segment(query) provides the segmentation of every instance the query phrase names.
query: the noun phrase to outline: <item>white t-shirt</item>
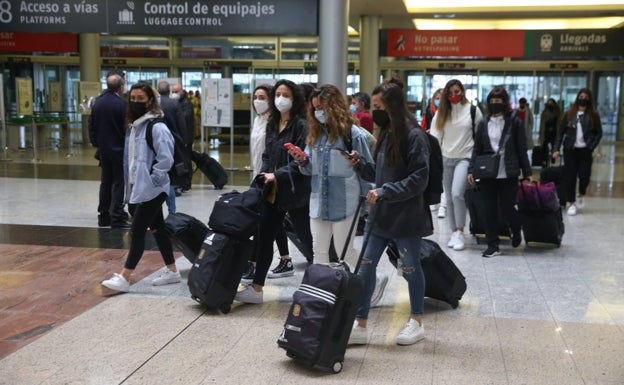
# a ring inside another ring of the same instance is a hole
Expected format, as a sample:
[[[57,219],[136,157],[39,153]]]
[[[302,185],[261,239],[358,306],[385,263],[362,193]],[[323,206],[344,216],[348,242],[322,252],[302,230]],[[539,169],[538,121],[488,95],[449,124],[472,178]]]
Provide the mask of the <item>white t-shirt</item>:
[[[576,129],[576,133],[575,148],[586,148],[587,146],[584,140],[582,127],[581,120],[584,114],[584,112],[580,111],[579,110],[577,114]]]
[[[262,165],[262,155],[265,149],[266,129],[269,113],[262,114],[255,117],[250,137],[250,158],[253,177],[255,177],[259,172]]]
[[[443,131],[436,130],[436,122],[439,116],[439,109],[432,119],[430,133],[439,140],[443,156],[447,158],[461,159],[470,158],[474,144],[472,126],[472,119],[470,113],[471,103],[452,105],[450,119],[445,123]],[[482,118],[482,114],[477,107],[475,117],[475,131]]]

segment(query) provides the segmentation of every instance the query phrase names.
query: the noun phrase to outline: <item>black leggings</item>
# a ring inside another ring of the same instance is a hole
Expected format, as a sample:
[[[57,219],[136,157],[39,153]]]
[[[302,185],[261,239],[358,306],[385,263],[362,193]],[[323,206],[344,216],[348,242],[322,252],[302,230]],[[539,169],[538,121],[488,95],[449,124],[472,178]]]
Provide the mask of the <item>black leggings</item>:
[[[578,191],[580,195],[585,195],[590,181],[592,163],[593,163],[592,151],[588,148],[576,148],[572,149],[564,149],[564,182],[566,186],[565,190],[566,202],[576,202],[576,185],[577,177],[579,184]]]
[[[165,232],[164,218],[162,208],[162,206],[168,196],[164,193],[162,193],[150,201],[134,204],[130,204],[129,209],[132,215],[132,224],[130,233],[131,237],[131,244],[124,267],[130,270],[134,270],[142,257],[145,247],[145,238],[148,227],[153,234],[164,261],[165,265],[170,265],[175,263],[173,252],[172,244]]]
[[[263,210],[257,240],[255,256],[256,266],[256,270],[253,283],[264,287],[266,277],[272,261],[273,255],[273,242],[276,238],[276,234],[283,228],[283,224],[285,212],[275,204],[271,204],[265,201],[263,204]],[[310,255],[312,255],[312,235],[310,229],[309,206],[307,205],[303,207],[287,210],[291,219],[296,232],[307,249]]]
[[[485,215],[486,241],[489,246],[499,247],[499,209],[503,220],[511,229],[512,233],[520,232],[521,226],[521,220],[515,207],[516,199],[516,194],[518,187],[518,182],[517,178],[508,178],[504,179],[486,179],[481,181],[479,185],[483,194],[483,198],[485,203]]]

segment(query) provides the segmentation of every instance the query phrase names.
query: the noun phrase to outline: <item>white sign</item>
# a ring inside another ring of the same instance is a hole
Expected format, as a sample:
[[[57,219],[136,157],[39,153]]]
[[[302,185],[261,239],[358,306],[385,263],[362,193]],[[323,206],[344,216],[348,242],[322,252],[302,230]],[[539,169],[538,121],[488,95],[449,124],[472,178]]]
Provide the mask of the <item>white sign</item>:
[[[212,127],[232,127],[233,121],[233,86],[232,79],[227,78],[225,79],[202,79],[202,89],[201,93],[202,99],[201,105],[202,113],[202,125]]]

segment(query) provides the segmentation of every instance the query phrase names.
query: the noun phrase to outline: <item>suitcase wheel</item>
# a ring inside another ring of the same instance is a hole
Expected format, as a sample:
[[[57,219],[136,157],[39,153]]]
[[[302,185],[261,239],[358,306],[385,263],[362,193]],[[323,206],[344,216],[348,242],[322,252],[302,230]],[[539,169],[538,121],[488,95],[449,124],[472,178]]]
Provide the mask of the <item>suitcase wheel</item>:
[[[458,307],[459,303],[458,299],[454,298],[456,299],[452,299],[449,303],[453,309],[456,309]]]
[[[231,310],[231,305],[225,305],[223,306],[222,306],[220,310],[222,311],[222,313],[226,314],[230,312]]]
[[[336,374],[341,372],[343,365],[341,361],[335,361],[331,366],[332,371]]]

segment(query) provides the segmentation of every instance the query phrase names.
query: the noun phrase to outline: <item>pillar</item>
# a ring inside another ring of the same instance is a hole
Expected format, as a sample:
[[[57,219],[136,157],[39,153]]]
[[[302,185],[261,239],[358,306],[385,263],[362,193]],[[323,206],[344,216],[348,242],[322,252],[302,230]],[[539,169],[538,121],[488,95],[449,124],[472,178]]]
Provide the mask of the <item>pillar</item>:
[[[321,0],[319,10],[320,14],[319,21],[319,42],[318,81],[319,85],[328,84],[332,84],[342,90],[346,90],[348,69],[347,64],[348,42],[348,0]]]
[[[362,16],[360,19],[360,24],[359,28],[360,36],[360,91],[365,92],[370,94],[374,87],[379,84],[380,73],[379,54],[379,26],[380,20],[379,16]]]
[[[80,65],[80,81],[100,81],[100,36],[96,33],[85,33],[79,35]],[[88,116],[87,115],[82,115],[82,139],[83,147],[89,143]]]

